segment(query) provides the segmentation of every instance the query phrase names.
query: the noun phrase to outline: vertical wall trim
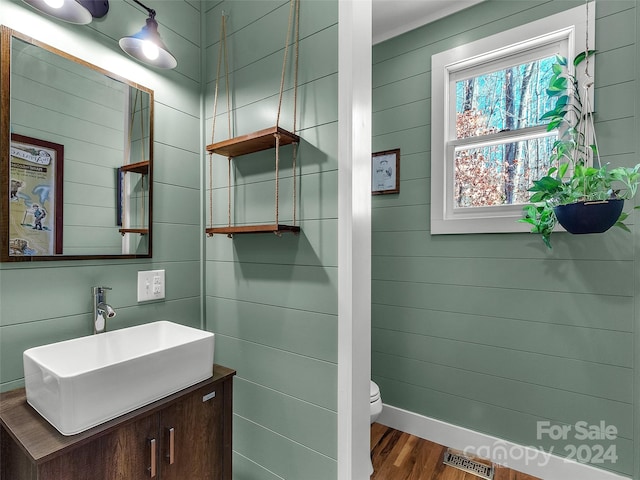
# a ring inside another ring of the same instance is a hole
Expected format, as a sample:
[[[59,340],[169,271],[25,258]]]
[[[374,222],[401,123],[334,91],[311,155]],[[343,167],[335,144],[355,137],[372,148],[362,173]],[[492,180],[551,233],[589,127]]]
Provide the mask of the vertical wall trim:
[[[339,270],[338,323],[338,480],[363,480],[369,478],[369,393],[371,345],[371,189],[370,185],[372,93],[371,14],[371,0],[339,0],[339,90],[338,201],[338,264]]]
[[[207,242],[204,233],[206,225],[206,200],[207,194],[206,173],[206,156],[204,148],[206,144],[206,111],[205,107],[206,99],[206,55],[207,51],[206,38],[206,21],[207,17],[204,8],[206,4],[201,0],[199,4],[200,12],[200,110],[200,143],[201,147],[199,155],[200,163],[200,241],[200,325],[203,330],[207,330],[206,317],[206,262],[207,258],[206,254]]]
[[[634,290],[634,321],[633,325],[634,331],[634,345],[633,349],[634,359],[634,368],[633,413],[634,431],[633,440],[633,451],[636,453],[633,457],[633,479],[640,479],[640,455],[637,454],[640,450],[640,415],[639,411],[640,405],[640,270],[638,267],[638,256],[640,253],[639,228],[637,224],[633,229],[634,249]],[[637,132],[640,127],[639,117],[640,113],[640,34],[638,26],[640,25],[640,10],[636,1],[636,9],[635,25],[636,41],[635,45],[636,61],[635,81],[636,97],[634,115],[635,126],[634,131]],[[635,148],[636,158],[640,152],[640,138],[636,136]],[[637,196],[634,205],[638,205]]]

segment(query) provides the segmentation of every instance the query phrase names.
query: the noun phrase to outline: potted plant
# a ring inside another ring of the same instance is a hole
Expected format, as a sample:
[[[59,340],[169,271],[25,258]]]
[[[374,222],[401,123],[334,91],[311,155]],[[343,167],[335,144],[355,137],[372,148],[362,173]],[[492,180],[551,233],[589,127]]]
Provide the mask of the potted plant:
[[[629,231],[624,221],[629,215],[622,212],[624,201],[635,196],[640,178],[640,166],[611,168],[608,164],[601,165],[587,90],[593,86],[592,82],[586,85],[584,100],[576,75],[569,71],[567,59],[557,55],[547,90],[548,95],[556,98],[555,107],[542,115],[540,119],[549,121],[547,131],[558,129],[559,135],[553,146],[552,165],[545,176],[533,182],[529,205],[524,206],[524,217],[518,221],[531,224],[531,232],[540,234],[546,246],[551,249],[550,237],[558,222],[570,233],[601,233],[615,225]],[[592,49],[579,54],[572,62],[576,68],[594,54]]]

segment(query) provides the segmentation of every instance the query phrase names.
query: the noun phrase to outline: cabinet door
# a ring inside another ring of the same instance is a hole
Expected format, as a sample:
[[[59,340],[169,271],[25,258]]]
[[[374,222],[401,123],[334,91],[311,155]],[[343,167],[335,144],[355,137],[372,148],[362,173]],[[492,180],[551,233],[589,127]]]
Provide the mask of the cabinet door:
[[[161,480],[223,480],[224,470],[223,460],[224,398],[224,384],[204,387],[190,394],[175,404],[160,411],[161,447],[160,472]]]
[[[155,436],[158,429],[158,415],[154,414],[142,418],[119,428],[63,455],[57,457],[40,466],[38,479],[49,480],[145,480],[150,478],[151,456],[151,449],[149,439],[155,438],[158,445],[159,439]],[[159,479],[158,471],[155,478]]]

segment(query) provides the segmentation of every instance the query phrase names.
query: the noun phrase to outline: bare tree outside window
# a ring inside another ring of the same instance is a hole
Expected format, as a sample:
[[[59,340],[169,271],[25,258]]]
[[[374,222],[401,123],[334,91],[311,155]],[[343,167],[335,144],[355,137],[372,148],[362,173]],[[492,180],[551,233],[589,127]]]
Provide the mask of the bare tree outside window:
[[[545,122],[540,120],[541,114],[553,107],[544,91],[551,75],[554,56],[545,58],[456,81],[456,138],[463,141],[455,150],[454,188],[456,208],[519,204],[527,203],[529,196],[527,190],[534,180],[547,171],[555,136],[535,136],[525,139],[514,139],[514,134],[527,128],[543,126]]]

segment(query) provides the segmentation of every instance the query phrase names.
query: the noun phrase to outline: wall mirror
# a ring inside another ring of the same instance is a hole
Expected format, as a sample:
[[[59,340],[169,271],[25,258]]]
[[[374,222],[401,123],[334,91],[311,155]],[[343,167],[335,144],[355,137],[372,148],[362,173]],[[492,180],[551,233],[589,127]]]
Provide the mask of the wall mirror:
[[[153,91],[3,26],[1,39],[0,180],[0,261],[18,261],[151,257],[152,221]]]

